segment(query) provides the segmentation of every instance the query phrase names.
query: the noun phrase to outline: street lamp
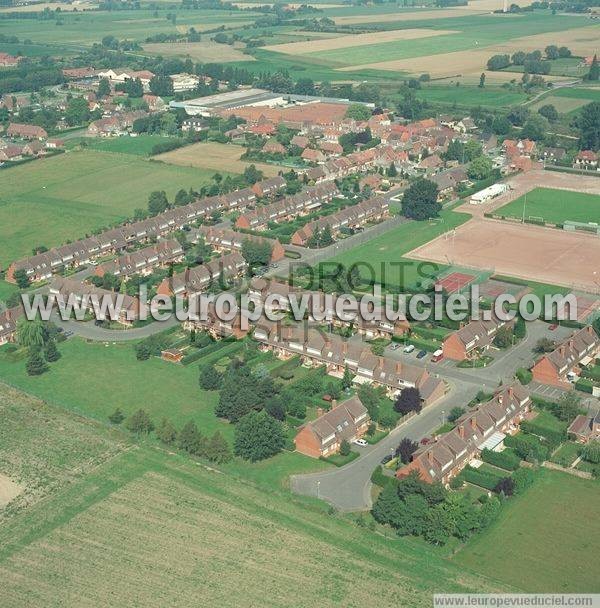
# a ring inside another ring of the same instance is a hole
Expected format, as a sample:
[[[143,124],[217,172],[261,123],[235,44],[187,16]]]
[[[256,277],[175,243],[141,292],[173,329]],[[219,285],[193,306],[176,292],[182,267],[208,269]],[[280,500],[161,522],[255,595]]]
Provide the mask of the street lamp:
[[[317,498],[320,499],[320,485],[321,481],[319,479],[317,482]]]

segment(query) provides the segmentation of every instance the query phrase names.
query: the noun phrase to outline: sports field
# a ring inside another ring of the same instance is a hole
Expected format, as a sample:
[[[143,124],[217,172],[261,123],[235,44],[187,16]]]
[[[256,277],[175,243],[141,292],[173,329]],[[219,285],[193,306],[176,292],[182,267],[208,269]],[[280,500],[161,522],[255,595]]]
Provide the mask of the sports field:
[[[596,195],[548,188],[536,188],[526,194],[507,204],[495,210],[495,214],[512,218],[542,218],[546,223],[561,224],[567,220],[588,223],[600,223],[600,195]]]
[[[0,267],[4,267],[13,260],[31,254],[32,248],[41,245],[49,247],[82,237],[96,229],[121,221],[132,216],[135,209],[146,207],[149,194],[155,190],[165,190],[171,199],[180,188],[198,189],[209,181],[214,172],[195,168],[176,167],[144,160],[130,154],[118,154],[95,151],[74,151],[3,170],[0,174]]]
[[[240,160],[240,156],[245,152],[245,147],[214,142],[206,143],[199,142],[154,157],[155,159],[164,163],[186,167],[194,167],[213,172],[227,170],[234,173],[241,173],[252,163],[268,177],[276,176],[282,167],[265,163],[244,160]]]
[[[377,281],[390,288],[414,286],[417,281],[423,280],[430,281],[448,266],[446,262],[421,264],[405,257],[406,253],[469,220],[468,214],[445,210],[441,212],[440,217],[430,222],[407,222],[348,251],[341,253],[326,262],[339,262],[347,267],[357,264],[364,279]]]
[[[580,479],[563,473],[542,470],[540,479],[520,497],[510,499],[505,505],[497,521],[488,529],[471,540],[453,559],[456,563],[476,570],[497,580],[531,592],[578,593],[600,592],[600,579],[594,566],[600,541],[600,523],[597,517],[589,515],[596,512],[600,491],[597,481]]]
[[[411,251],[407,256],[412,259],[481,270],[531,281],[574,288],[595,293],[599,289],[595,274],[596,266],[589,261],[600,259],[600,238],[594,235],[570,232],[525,224],[479,218],[475,218],[453,231]]]

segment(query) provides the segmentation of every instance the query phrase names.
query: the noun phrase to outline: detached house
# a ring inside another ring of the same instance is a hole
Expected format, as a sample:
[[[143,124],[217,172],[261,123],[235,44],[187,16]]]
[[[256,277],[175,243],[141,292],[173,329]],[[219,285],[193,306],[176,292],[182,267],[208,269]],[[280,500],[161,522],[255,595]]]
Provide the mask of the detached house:
[[[573,168],[584,170],[597,170],[598,166],[598,154],[590,150],[581,150],[577,155],[575,159],[573,164]]]
[[[531,409],[531,401],[528,391],[519,384],[515,385],[499,389],[491,400],[464,414],[457,420],[455,428],[449,432],[438,436],[435,441],[419,448],[412,456],[412,461],[398,470],[396,476],[401,479],[416,471],[421,479],[429,483],[439,482],[447,485],[472,459],[477,457],[483,449],[496,449],[501,446],[507,434],[514,434],[525,415]]]
[[[0,312],[0,345],[10,342],[14,342],[15,340],[18,319],[24,314],[23,307],[20,305]]]
[[[553,351],[541,357],[532,368],[533,380],[565,389],[569,389],[573,386],[569,381],[569,375],[578,373],[580,367],[589,364],[600,352],[600,339],[591,325],[578,331],[562,343]]]
[[[594,415],[578,415],[573,421],[567,430],[568,435],[572,437],[577,441],[582,443],[586,443],[591,440],[600,440],[600,412],[598,412]]]
[[[330,410],[320,415],[316,420],[304,424],[300,429],[294,440],[298,452],[316,458],[329,456],[339,451],[342,441],[351,442],[363,436],[368,429],[370,419],[367,410],[358,397],[355,396],[339,404],[334,401]]]

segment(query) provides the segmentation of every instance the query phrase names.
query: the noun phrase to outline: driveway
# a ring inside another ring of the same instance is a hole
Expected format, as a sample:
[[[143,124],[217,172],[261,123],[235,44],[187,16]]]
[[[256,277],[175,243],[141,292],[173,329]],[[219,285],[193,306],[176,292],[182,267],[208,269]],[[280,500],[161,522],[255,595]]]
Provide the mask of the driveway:
[[[396,428],[376,445],[360,448],[361,456],[345,466],[320,473],[305,475],[296,475],[291,477],[291,487],[294,492],[325,500],[341,511],[354,511],[370,509],[372,505],[371,494],[371,474],[385,456],[393,452],[403,438],[408,437],[415,441],[429,435],[443,424],[447,414],[452,407],[462,405],[470,401],[476,394],[479,386],[475,384],[453,384],[448,394],[437,403],[424,409],[421,413]]]

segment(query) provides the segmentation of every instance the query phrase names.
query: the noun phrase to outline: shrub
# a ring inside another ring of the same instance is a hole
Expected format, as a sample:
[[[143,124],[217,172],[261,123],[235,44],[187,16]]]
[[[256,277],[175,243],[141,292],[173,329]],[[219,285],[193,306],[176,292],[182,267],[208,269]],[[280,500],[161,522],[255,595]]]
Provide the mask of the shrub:
[[[516,454],[507,451],[501,452],[496,452],[491,450],[485,449],[481,452],[481,459],[485,462],[503,469],[511,471],[517,470],[519,468],[521,460]]]
[[[467,466],[461,473],[460,476],[465,481],[492,491],[495,489],[501,476],[496,475]]]
[[[522,385],[526,385],[531,382],[533,377],[532,372],[525,368],[519,368],[516,372],[516,376],[519,381]]]
[[[536,471],[530,468],[523,467],[514,472],[512,476],[512,479],[514,487],[514,494],[520,494],[527,488],[532,485],[536,477]]]
[[[519,434],[514,436],[507,436],[505,439],[505,445],[508,447],[512,447],[517,455],[524,460],[531,462],[537,461],[541,462],[547,459],[548,453],[548,449],[538,437]]]

